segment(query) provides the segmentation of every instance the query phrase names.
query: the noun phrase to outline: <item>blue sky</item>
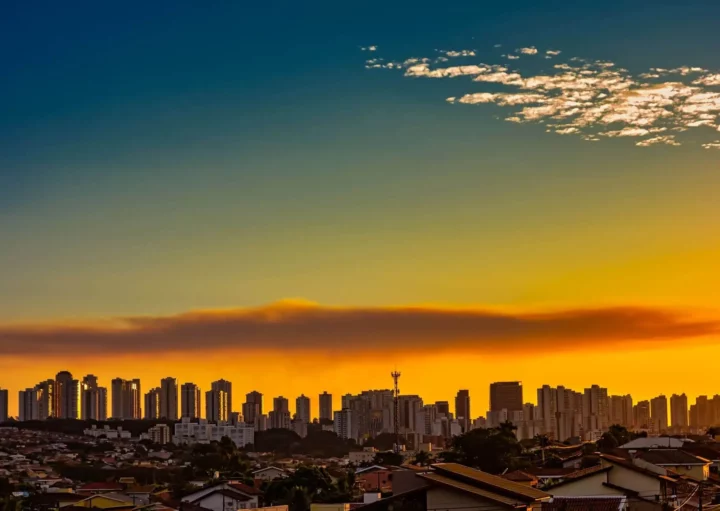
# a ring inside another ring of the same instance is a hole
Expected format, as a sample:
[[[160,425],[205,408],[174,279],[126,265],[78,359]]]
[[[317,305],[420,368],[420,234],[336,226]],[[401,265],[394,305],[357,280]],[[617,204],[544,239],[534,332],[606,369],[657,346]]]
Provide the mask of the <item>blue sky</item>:
[[[715,248],[704,245],[718,212],[713,199],[718,153],[691,146],[639,149],[627,140],[605,140],[597,144],[546,134],[542,126],[505,123],[495,107],[448,105],[443,99],[465,91],[468,83],[403,78],[402,73],[365,69],[363,46],[378,45],[377,54],[393,59],[431,55],[437,49],[477,48],[478,60],[498,62],[500,50],[532,46],[562,50],[563,54],[612,61],[636,74],[653,67],[699,66],[717,70],[720,44],[715,25],[720,9],[716,3],[626,2],[580,5],[573,2],[478,2],[367,4],[351,7],[327,3],[165,2],[111,6],[88,2],[68,4],[20,2],[6,7],[0,22],[0,55],[4,72],[0,85],[0,252],[1,320],[169,312],[191,308],[260,304],[287,297],[303,297],[334,304],[451,303],[530,304],[563,302],[644,300],[638,290],[587,283],[596,292],[571,293],[565,283],[577,274],[614,274],[654,257],[684,261],[678,245],[703,254]],[[690,302],[707,301],[707,289],[682,295]],[[663,297],[677,294],[677,267]]]

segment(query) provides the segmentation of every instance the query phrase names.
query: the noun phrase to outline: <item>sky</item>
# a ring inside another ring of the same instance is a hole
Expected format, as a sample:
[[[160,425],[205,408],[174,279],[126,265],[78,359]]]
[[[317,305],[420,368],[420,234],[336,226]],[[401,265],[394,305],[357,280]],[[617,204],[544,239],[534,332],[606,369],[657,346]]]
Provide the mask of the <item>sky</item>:
[[[10,389],[11,411],[16,409],[17,391],[68,369],[77,377],[94,372],[106,386],[113,377],[141,378],[148,389],[168,375],[206,387],[216,378],[233,380],[237,396],[256,389],[268,396],[350,392],[391,386],[390,371],[402,370],[401,390],[433,400],[451,400],[459,388],[470,388],[474,416],[486,411],[491,380],[521,380],[528,402],[542,383],[581,389],[596,383],[643,400],[661,393],[715,394],[704,361],[716,360],[720,289],[720,200],[720,71],[717,2],[602,2],[429,2],[366,3],[354,7],[326,2],[161,2],[101,5],[96,2],[17,2],[4,8],[0,30],[0,387]]]

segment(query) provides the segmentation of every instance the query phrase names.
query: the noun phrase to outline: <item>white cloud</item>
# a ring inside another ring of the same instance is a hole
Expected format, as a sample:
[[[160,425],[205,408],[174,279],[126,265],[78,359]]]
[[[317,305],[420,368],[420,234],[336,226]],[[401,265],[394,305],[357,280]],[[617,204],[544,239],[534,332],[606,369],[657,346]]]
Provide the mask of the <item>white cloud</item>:
[[[654,145],[663,145],[678,146],[682,145],[675,140],[674,136],[670,135],[666,135],[664,136],[658,136],[639,141],[634,145],[642,147],[648,147]]]
[[[475,56],[476,54],[474,50],[462,50],[458,51],[448,51],[444,53],[449,57],[468,57]]]
[[[706,149],[720,149],[720,141],[713,141],[715,142],[701,144],[703,145],[701,146]]]
[[[495,43],[494,48],[498,48],[502,47],[502,44],[496,44]]]
[[[467,94],[460,93],[445,100],[450,103],[474,105],[493,104],[510,112],[504,117],[509,123],[545,123],[549,132],[564,135],[576,136],[589,141],[618,137],[643,138],[635,143],[642,147],[680,144],[671,133],[683,133],[683,142],[697,128],[720,130],[720,91],[711,88],[720,84],[720,72],[714,73],[699,67],[683,66],[672,69],[654,68],[649,72],[635,75],[612,62],[573,57],[543,72],[526,72],[516,55],[501,55],[513,61],[507,65],[479,63],[462,66],[446,66],[447,57],[432,59],[417,57],[409,58],[400,63],[371,59],[365,62],[367,66],[389,69],[404,69],[404,76],[418,78],[465,78],[474,82],[475,90]],[[538,52],[535,47],[519,48],[520,54],[532,55]],[[560,50],[546,50],[544,56],[556,56]],[[451,54],[459,56],[470,50],[462,50]],[[445,56],[452,52],[439,51]]]
[[[372,46],[362,47],[360,48],[362,52],[363,51],[368,51],[373,52],[377,50],[379,48],[375,45],[370,45]]]
[[[713,74],[709,74],[705,76],[699,78],[694,81],[693,84],[698,85],[713,86],[720,85],[720,73]]]
[[[556,56],[562,53],[558,50],[547,50],[546,53],[546,55],[551,56]]]

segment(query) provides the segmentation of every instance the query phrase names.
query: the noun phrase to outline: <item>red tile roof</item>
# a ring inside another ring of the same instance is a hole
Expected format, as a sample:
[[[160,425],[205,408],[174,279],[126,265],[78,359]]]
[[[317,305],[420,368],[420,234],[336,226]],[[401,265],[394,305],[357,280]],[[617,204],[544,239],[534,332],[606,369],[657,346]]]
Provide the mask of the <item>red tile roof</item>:
[[[542,505],[542,511],[617,511],[622,509],[622,505],[625,500],[624,498],[604,497],[585,497],[571,498],[555,497],[552,502],[544,502]]]
[[[113,491],[123,490],[124,486],[118,483],[98,482],[89,482],[78,488],[78,491],[98,491],[102,490]]]

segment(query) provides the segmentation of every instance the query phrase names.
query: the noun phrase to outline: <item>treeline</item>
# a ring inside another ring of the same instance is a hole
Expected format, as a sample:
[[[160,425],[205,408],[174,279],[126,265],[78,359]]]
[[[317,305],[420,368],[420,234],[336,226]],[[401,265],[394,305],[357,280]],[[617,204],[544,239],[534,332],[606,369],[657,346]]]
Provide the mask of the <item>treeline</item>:
[[[358,446],[354,441],[341,439],[333,432],[318,430],[310,427],[307,435],[304,439],[291,430],[281,429],[272,429],[255,433],[255,443],[246,447],[245,451],[256,452],[272,452],[280,456],[289,456],[298,454],[321,458],[336,457],[342,457],[346,455],[352,450],[358,450]]]
[[[0,424],[0,426],[11,427],[15,427],[21,429],[41,431],[59,433],[73,435],[82,435],[84,430],[95,426],[99,429],[103,429],[106,425],[113,429],[120,427],[124,430],[129,431],[132,436],[136,437],[145,432],[150,428],[158,424],[166,424],[173,428],[175,421],[163,420],[113,420],[103,421],[68,419],[48,419],[46,420],[20,421],[10,421]]]

